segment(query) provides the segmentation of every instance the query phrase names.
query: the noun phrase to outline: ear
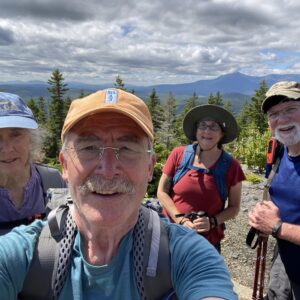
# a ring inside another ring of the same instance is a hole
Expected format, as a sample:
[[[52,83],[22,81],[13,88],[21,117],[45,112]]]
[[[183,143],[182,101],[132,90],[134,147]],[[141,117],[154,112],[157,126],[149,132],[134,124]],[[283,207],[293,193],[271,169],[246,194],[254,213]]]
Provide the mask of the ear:
[[[65,158],[63,151],[60,151],[59,158],[60,163],[62,168],[62,176],[65,181],[68,182],[67,164],[67,160]]]
[[[154,154],[151,154],[151,157],[149,161],[148,174],[148,181],[149,183],[152,179],[154,170],[154,167],[156,163],[156,154],[152,153]]]

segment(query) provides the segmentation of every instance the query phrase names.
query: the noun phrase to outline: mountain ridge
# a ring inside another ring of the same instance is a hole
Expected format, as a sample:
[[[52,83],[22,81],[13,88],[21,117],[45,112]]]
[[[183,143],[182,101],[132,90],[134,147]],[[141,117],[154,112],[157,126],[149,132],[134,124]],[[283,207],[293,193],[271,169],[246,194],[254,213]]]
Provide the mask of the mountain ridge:
[[[175,84],[159,84],[155,85],[141,86],[130,84],[125,84],[126,89],[130,91],[134,90],[135,94],[146,100],[154,88],[162,103],[169,93],[172,93],[177,100],[181,105],[195,93],[201,98],[207,98],[210,94],[214,94],[220,92],[224,100],[232,102],[235,111],[239,110],[245,101],[249,101],[259,87],[260,82],[265,81],[268,87],[276,82],[284,80],[300,82],[300,74],[273,74],[262,76],[251,76],[236,71],[235,73],[225,74],[213,79],[208,79],[185,83]],[[0,82],[0,90],[12,93],[18,94],[27,101],[31,98],[35,98],[42,96],[46,99],[50,100],[50,95],[47,89],[49,86],[47,82],[36,80],[20,81]],[[78,98],[81,92],[88,94],[104,88],[112,87],[114,84],[90,84],[78,82],[72,82],[64,81],[69,89],[67,95],[72,99]]]

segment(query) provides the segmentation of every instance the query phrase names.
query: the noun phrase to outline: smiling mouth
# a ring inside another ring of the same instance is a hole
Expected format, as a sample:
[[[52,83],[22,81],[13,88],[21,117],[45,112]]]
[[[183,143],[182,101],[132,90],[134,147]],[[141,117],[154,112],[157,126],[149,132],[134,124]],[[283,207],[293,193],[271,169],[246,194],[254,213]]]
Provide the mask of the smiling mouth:
[[[0,162],[5,164],[9,164],[17,160],[14,158],[13,159],[1,160],[0,161]]]

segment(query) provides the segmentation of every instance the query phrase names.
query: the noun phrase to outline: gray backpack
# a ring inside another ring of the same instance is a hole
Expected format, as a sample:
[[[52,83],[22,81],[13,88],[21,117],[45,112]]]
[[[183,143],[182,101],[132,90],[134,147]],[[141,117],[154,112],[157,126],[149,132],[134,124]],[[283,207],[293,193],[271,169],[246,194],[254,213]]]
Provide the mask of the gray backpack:
[[[51,198],[48,205],[51,210],[48,216],[48,221],[42,230],[36,246],[33,260],[24,282],[23,289],[19,295],[19,299],[41,300],[46,299],[59,299],[59,295],[63,287],[69,271],[74,240],[76,235],[77,229],[69,212],[69,208],[72,204],[72,200],[68,194],[68,189],[50,189]],[[171,282],[169,243],[167,230],[165,224],[154,210],[141,206],[138,221],[134,229],[133,238],[133,251],[135,276],[140,295],[143,300],[148,299],[152,300],[165,299],[176,299]],[[52,210],[59,202],[59,206]]]

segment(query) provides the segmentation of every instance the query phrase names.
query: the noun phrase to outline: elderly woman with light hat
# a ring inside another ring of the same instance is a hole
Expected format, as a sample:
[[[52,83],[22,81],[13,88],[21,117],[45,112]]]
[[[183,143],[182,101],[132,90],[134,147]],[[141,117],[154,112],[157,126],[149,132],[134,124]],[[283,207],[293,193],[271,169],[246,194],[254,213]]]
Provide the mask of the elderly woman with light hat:
[[[41,161],[42,155],[42,134],[38,127],[31,110],[26,105],[22,99],[17,95],[8,93],[0,92],[0,234],[3,234],[11,230],[15,226],[29,223],[35,216],[44,214],[45,208],[45,192],[43,188],[43,184],[52,183],[56,187],[64,187],[66,186],[58,171],[52,168],[35,164],[32,162]],[[43,173],[43,177],[47,178],[48,182],[43,182],[41,173]]]
[[[232,114],[220,106],[212,105],[200,105],[189,111],[185,117],[183,124],[184,133],[193,143],[192,145],[176,147],[169,156],[166,163],[159,183],[157,195],[164,208],[164,212],[173,221],[195,230],[204,236],[220,251],[220,242],[224,237],[224,222],[235,217],[238,213],[240,208],[242,180],[246,179],[238,161],[222,149],[222,145],[231,142],[238,136],[238,125]],[[182,173],[180,178],[177,182],[178,173]],[[197,212],[191,219],[191,212]],[[203,216],[198,212],[204,212]]]

